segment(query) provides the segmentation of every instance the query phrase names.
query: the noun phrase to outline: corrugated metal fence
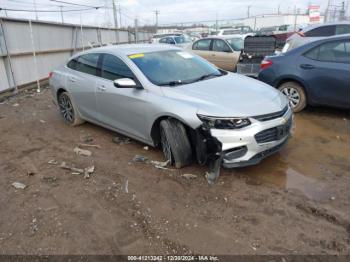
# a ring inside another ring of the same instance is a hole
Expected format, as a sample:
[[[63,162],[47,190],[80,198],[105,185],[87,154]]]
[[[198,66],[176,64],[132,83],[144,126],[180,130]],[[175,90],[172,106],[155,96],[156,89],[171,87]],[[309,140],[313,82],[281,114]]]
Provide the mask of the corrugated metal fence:
[[[135,42],[135,34],[127,31],[104,28],[83,26],[79,25],[51,23],[38,21],[32,21],[8,18],[0,18],[0,92],[6,91],[12,89],[17,90],[17,88],[46,79],[51,70],[65,61],[76,52],[89,48],[94,47],[111,44],[118,44]],[[146,41],[151,37],[151,33],[138,31],[137,34],[137,41],[142,42]]]

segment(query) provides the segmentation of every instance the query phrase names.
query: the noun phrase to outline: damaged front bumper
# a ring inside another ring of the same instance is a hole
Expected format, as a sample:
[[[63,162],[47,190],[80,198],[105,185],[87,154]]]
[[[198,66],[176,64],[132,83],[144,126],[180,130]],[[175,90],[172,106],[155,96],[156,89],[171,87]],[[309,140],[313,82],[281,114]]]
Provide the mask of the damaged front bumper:
[[[288,110],[282,115],[272,119],[264,120],[259,120],[253,117],[249,119],[251,123],[250,125],[244,128],[231,130],[223,129],[210,129],[206,134],[206,141],[210,141],[213,146],[207,151],[208,157],[207,162],[210,167],[210,171],[207,176],[209,182],[214,182],[219,175],[221,165],[225,168],[232,168],[243,167],[257,164],[265,158],[279,151],[286,143],[291,135],[291,132],[293,124],[293,116],[292,111],[288,106]]]

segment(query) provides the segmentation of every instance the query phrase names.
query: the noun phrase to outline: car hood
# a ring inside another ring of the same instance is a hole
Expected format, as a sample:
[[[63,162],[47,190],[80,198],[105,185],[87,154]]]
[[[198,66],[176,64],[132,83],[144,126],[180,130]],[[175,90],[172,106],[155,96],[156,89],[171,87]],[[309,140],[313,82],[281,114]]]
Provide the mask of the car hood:
[[[279,92],[270,86],[251,78],[236,74],[228,73],[227,75],[193,83],[174,87],[167,87],[163,88],[164,95],[170,98],[180,100],[183,102],[191,104],[197,107],[198,114],[221,117],[244,117],[260,115],[281,111],[287,104],[286,98]]]

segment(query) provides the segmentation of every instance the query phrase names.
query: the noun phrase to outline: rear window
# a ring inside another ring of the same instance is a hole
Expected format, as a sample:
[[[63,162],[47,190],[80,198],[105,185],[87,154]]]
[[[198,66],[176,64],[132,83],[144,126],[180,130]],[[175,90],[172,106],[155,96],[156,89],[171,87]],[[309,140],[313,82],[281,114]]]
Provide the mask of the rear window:
[[[344,34],[349,34],[350,32],[350,25],[337,25],[336,28],[336,33],[337,35]]]
[[[89,54],[86,54],[79,57],[77,61],[76,70],[78,71],[92,75],[97,75],[97,67],[99,56],[99,54],[93,53]]]
[[[71,69],[76,70],[77,60],[78,59],[73,59],[69,61],[67,65],[67,67],[69,67]]]
[[[319,27],[306,32],[303,34],[307,37],[325,37],[335,35],[335,26],[321,26],[323,27]]]

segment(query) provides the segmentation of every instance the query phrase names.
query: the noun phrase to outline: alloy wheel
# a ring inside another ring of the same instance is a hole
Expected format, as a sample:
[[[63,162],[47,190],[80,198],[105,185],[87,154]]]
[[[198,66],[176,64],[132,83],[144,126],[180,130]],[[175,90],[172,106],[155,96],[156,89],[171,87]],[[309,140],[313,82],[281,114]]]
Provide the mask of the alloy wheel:
[[[288,98],[290,106],[293,108],[295,108],[300,102],[300,95],[297,89],[296,89],[292,87],[286,87],[282,89],[281,92]]]
[[[70,99],[66,94],[62,94],[59,98],[59,108],[62,115],[65,121],[69,123],[73,123],[74,121],[74,111],[72,103]]]

